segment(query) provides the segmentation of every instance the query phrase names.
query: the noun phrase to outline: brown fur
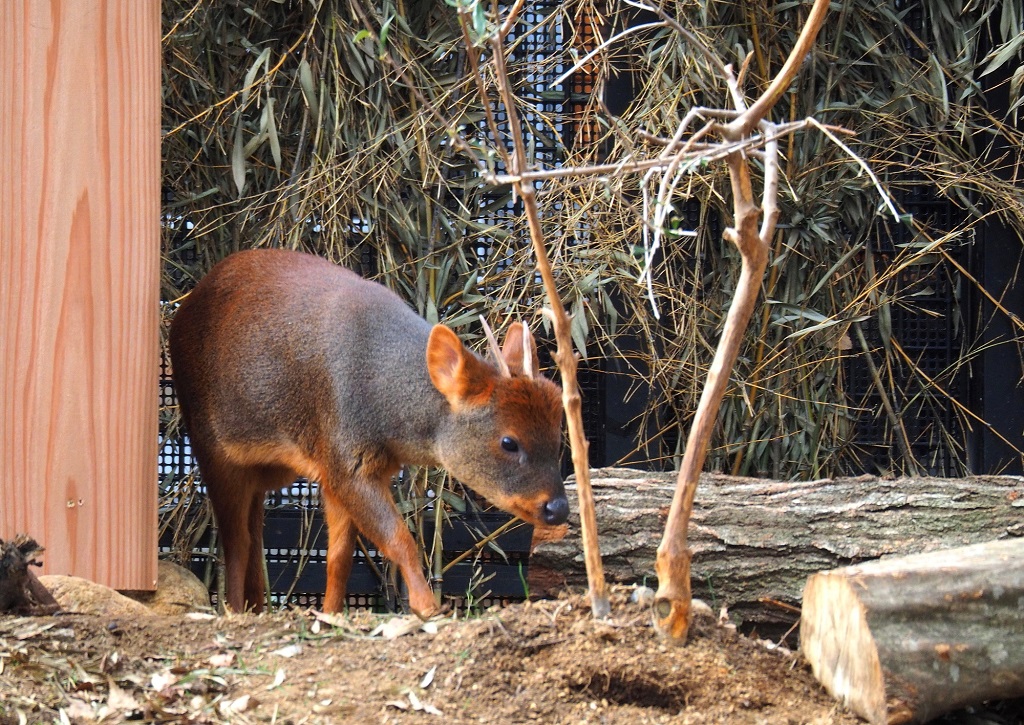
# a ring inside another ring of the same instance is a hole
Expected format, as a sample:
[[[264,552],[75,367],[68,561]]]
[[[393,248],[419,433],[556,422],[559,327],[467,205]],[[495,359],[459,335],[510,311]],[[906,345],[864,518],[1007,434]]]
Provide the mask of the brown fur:
[[[174,378],[185,422],[217,520],[225,558],[227,605],[234,610],[260,609],[265,593],[262,556],[263,503],[266,492],[289,485],[299,474],[319,482],[329,533],[325,610],[342,610],[357,532],[364,535],[398,566],[408,587],[410,607],[424,617],[437,611],[438,605],[422,573],[416,545],[390,497],[389,479],[404,464],[440,465],[499,506],[533,523],[550,524],[563,522],[568,508],[559,473],[561,410],[559,387],[545,379],[524,377],[524,335],[518,323],[511,326],[502,352],[512,376],[467,350],[450,330],[421,321],[394,293],[314,256],[280,250],[256,250],[235,254],[218,264],[184,301],[172,322],[169,341]],[[525,349],[537,371],[535,344],[528,335]],[[516,451],[503,448],[505,438],[516,441]]]

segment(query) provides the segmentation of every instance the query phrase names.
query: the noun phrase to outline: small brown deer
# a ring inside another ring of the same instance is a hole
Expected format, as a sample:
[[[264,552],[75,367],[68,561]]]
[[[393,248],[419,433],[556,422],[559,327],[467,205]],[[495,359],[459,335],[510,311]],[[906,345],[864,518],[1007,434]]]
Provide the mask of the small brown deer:
[[[391,291],[323,259],[299,252],[263,249],[235,253],[216,265],[181,304],[170,327],[169,343],[174,380],[185,423],[220,532],[225,564],[227,605],[235,611],[260,610],[265,594],[262,541],[265,493],[289,485],[300,475],[319,482],[328,528],[327,582],[324,610],[341,611],[358,531],[399,568],[408,588],[410,609],[425,618],[440,610],[421,569],[414,540],[391,498],[388,480],[405,464],[441,466],[493,503],[533,524],[558,525],[567,519],[568,505],[559,470],[562,412],[560,387],[539,375],[535,343],[524,327],[514,322],[500,351],[489,332],[494,364],[466,349],[452,330],[425,322]]]

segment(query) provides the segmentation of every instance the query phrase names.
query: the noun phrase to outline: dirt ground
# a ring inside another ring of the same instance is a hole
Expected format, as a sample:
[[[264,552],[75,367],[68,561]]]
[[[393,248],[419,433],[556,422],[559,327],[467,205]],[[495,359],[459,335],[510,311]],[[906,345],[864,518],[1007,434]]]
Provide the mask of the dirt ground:
[[[628,603],[626,591],[615,593],[612,622],[594,622],[586,599],[578,596],[513,605],[469,619],[441,620],[419,630],[419,622],[360,613],[325,621],[309,610],[258,615],[193,615],[112,620],[93,616],[0,617],[0,723],[116,722],[245,723],[710,723],[849,724],[859,722],[822,692],[803,662],[788,650],[739,634],[709,618],[695,622],[688,645],[681,647],[658,640],[651,627],[649,609]],[[412,622],[417,631],[391,639],[377,630],[382,623]],[[1009,719],[974,720],[974,724],[1016,722]]]

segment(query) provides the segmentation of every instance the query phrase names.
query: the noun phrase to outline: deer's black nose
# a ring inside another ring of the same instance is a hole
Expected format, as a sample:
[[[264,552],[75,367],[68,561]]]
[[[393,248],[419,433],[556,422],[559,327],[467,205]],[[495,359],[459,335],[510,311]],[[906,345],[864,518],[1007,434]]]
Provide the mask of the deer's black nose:
[[[561,496],[550,500],[545,505],[543,512],[543,518],[545,523],[549,525],[556,525],[564,523],[568,519],[569,507],[566,496]]]

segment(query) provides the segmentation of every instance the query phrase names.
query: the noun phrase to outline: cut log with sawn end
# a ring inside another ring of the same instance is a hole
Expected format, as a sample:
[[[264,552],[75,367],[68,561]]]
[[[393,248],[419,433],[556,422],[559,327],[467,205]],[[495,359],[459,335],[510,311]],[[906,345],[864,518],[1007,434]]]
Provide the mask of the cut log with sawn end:
[[[816,574],[809,577],[804,591],[800,635],[802,651],[817,678],[831,694],[871,723],[922,723],[942,714],[971,704],[1024,696],[1024,540],[1016,538],[881,560]]]

